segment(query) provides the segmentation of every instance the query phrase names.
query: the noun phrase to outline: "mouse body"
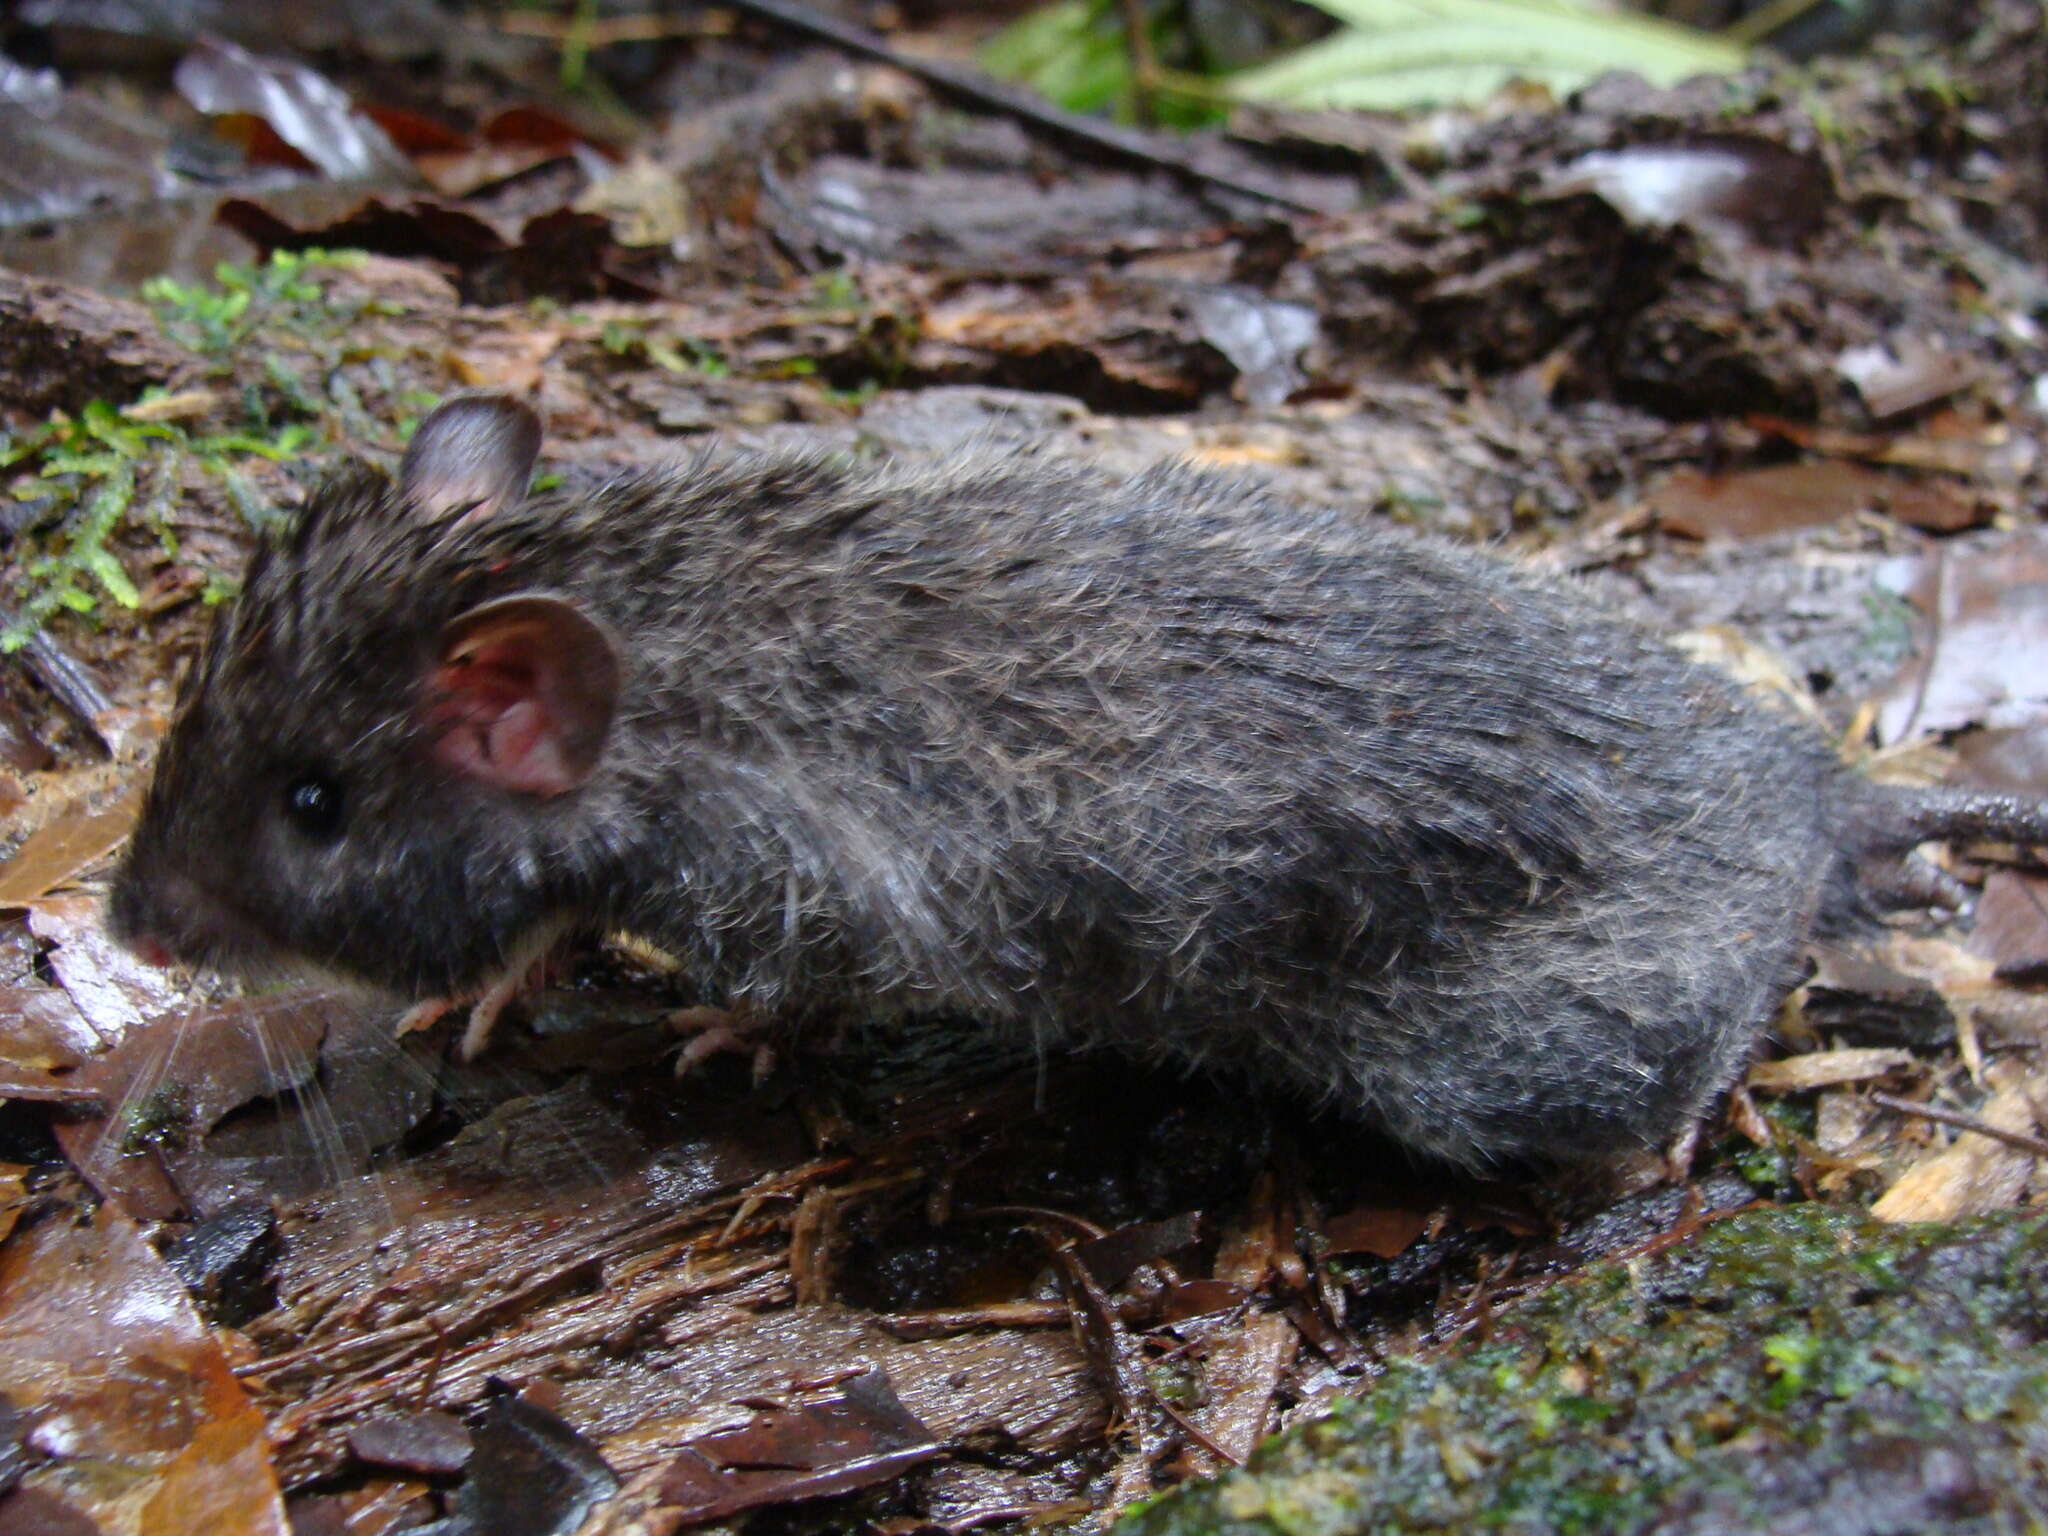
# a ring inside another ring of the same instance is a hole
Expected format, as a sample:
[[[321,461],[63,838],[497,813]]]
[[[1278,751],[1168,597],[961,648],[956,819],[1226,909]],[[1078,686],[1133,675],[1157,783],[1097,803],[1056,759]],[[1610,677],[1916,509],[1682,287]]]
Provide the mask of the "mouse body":
[[[114,928],[147,954],[238,972],[301,962],[420,998],[473,994],[523,967],[559,933],[631,930],[676,957],[707,1002],[771,1015],[831,1007],[959,1018],[968,1027],[1236,1071],[1344,1108],[1426,1155],[1465,1165],[1580,1161],[1665,1142],[1695,1119],[1741,1068],[1818,928],[1850,921],[1873,887],[1858,871],[1942,830],[2041,831],[2039,806],[1950,795],[1888,796],[1844,769],[1818,736],[1554,578],[1178,465],[1121,480],[1046,459],[973,453],[935,466],[861,465],[836,457],[711,453],[574,496],[527,496],[539,426],[517,401],[470,395],[423,423],[396,483],[368,471],[337,479],[254,562],[187,680],[112,901]]]

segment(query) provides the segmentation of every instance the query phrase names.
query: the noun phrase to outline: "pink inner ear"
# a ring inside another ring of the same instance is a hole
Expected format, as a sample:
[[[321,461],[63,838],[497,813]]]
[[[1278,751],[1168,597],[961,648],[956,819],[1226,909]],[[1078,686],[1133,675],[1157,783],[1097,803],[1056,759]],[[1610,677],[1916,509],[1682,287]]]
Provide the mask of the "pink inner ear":
[[[454,771],[506,790],[548,797],[564,793],[583,782],[564,755],[558,727],[539,696],[499,686],[482,666],[455,664],[441,668],[436,677],[437,702],[431,718],[438,731],[433,750],[437,760]]]
[[[600,762],[617,697],[619,678],[616,655],[604,631],[572,602],[541,593],[495,600],[465,614],[444,630],[442,657],[429,676],[424,719],[435,761],[470,780],[509,792],[544,797],[564,795],[587,781]]]

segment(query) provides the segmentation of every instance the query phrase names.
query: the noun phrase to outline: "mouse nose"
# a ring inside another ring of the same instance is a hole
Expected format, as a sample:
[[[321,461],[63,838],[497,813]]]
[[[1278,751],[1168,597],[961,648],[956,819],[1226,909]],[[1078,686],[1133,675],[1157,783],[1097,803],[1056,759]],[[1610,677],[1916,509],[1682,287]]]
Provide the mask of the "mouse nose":
[[[113,937],[148,965],[161,968],[174,964],[178,955],[203,935],[206,904],[195,883],[176,873],[151,872],[145,880],[132,867],[116,880],[108,907],[108,927]]]

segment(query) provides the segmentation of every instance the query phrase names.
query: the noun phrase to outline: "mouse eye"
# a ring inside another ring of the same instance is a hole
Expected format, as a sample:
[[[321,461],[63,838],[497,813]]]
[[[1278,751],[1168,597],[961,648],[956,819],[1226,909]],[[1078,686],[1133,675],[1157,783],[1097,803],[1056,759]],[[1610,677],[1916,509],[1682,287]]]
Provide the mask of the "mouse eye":
[[[340,787],[330,780],[317,775],[304,775],[290,782],[285,789],[285,810],[290,821],[303,834],[314,841],[329,842],[340,834],[344,821],[344,803]]]

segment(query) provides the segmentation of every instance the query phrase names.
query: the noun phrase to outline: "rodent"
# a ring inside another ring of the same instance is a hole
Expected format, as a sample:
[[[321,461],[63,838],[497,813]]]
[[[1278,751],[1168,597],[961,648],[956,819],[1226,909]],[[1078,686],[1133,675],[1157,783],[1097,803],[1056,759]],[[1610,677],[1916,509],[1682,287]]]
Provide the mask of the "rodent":
[[[1930,835],[2048,836],[2043,806],[2003,797],[1879,790],[1842,766],[1820,738],[1554,578],[1179,465],[1118,482],[1072,464],[971,454],[928,467],[716,452],[575,495],[527,496],[540,427],[521,402],[479,394],[443,404],[414,436],[398,481],[361,469],[319,490],[288,533],[260,550],[186,681],[111,902],[115,931],[149,956],[244,973],[296,960],[419,997],[470,995],[520,968],[558,932],[632,930],[676,956],[708,1002],[774,1014],[826,1006],[959,1017],[976,1028],[1236,1070],[1344,1108],[1427,1155],[1466,1165],[1596,1160],[1678,1135],[1732,1081],[1799,969],[1803,943],[1872,905],[1958,894],[1909,850]]]

